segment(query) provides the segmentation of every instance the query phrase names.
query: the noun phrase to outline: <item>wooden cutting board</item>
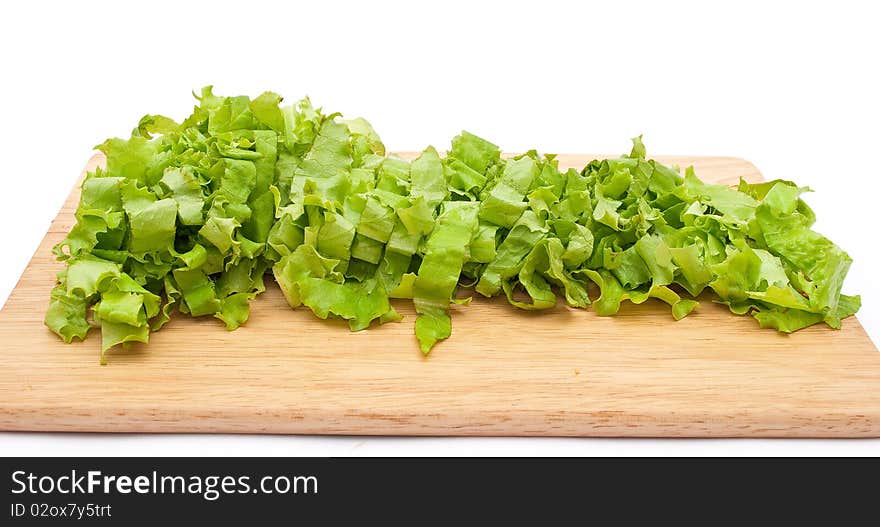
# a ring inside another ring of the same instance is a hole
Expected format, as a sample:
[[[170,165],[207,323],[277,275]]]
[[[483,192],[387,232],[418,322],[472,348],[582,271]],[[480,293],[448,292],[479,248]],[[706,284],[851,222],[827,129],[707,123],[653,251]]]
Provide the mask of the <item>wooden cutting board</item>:
[[[476,299],[471,305],[454,307],[452,338],[438,345],[427,359],[419,353],[412,326],[415,314],[409,302],[395,304],[407,319],[353,334],[339,321],[321,321],[304,309],[290,310],[274,282],[252,305],[251,319],[239,330],[228,333],[217,319],[177,317],[145,345],[109,354],[109,366],[98,365],[100,335],[93,333],[86,341],[65,345],[41,323],[59,265],[49,251],[69,231],[80,192],[76,189],[64,205],[0,315],[0,429],[42,431],[300,433],[318,434],[729,437],[880,437],[880,356],[856,318],[847,319],[839,332],[816,326],[788,336],[760,329],[752,318],[735,316],[706,298],[694,314],[674,323],[667,307],[650,302],[637,307],[626,302],[619,316],[605,318],[561,305],[548,312],[523,312],[499,300]],[[693,164],[703,180],[733,184],[741,177],[754,182],[762,178],[753,165],[737,158],[661,158],[665,163]],[[563,155],[559,165],[581,167],[593,156]],[[95,155],[88,169],[104,160]]]

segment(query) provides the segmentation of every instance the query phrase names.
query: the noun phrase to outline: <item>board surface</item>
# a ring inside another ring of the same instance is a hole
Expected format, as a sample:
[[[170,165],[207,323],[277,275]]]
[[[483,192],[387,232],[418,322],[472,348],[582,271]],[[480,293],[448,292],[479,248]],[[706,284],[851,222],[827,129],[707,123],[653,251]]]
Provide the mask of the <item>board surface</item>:
[[[509,435],[711,437],[880,437],[880,355],[855,317],[845,320],[841,331],[816,326],[788,336],[761,329],[751,317],[737,317],[705,298],[694,314],[674,323],[667,307],[650,301],[638,307],[626,302],[618,316],[604,317],[559,305],[548,312],[523,312],[498,299],[477,298],[468,306],[453,306],[453,335],[426,358],[420,354],[412,329],[414,313],[410,302],[395,303],[405,320],[352,334],[343,322],[319,320],[305,308],[290,310],[273,280],[267,280],[268,291],[252,303],[251,318],[244,327],[229,333],[217,319],[176,317],[146,345],[110,352],[108,366],[99,366],[99,334],[66,346],[41,323],[60,263],[53,260],[49,249],[71,229],[79,188],[69,197],[0,314],[0,430],[128,432],[209,432],[422,435]],[[753,165],[738,158],[657,158],[684,166],[693,164],[702,180],[734,184],[740,176],[755,182],[762,178]],[[584,166],[593,156],[561,155],[560,166]],[[103,161],[95,155],[89,169]]]

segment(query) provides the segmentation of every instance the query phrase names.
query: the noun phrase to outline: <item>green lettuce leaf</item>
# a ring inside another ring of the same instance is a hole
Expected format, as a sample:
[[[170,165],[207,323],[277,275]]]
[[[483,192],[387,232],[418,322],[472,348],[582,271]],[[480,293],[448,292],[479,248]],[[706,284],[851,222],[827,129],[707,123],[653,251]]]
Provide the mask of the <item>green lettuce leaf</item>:
[[[427,354],[438,341],[448,338],[451,333],[451,319],[447,311],[456,289],[463,265],[465,264],[469,245],[477,226],[478,207],[474,202],[445,202],[436,224],[426,244],[426,248],[413,287],[413,298],[418,316],[415,325],[415,330],[422,352]]]

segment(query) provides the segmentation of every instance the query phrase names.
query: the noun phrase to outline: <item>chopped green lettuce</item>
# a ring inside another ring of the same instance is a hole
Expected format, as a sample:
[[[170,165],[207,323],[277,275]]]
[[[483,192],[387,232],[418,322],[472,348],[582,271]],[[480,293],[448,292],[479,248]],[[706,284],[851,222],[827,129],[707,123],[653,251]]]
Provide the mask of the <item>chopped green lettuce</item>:
[[[624,301],[640,304],[652,298],[667,303],[676,321],[698,307],[695,297],[710,289],[734,314],[752,314],[761,326],[788,333],[822,322],[835,329],[860,308],[860,297],[840,294],[852,259],[831,241],[811,229],[816,216],[801,197],[809,190],[784,179],[730,187],[702,182],[690,166],[683,172],[648,159],[641,137],[634,138],[630,154],[613,159],[594,160],[580,170],[560,171],[556,157],[532,152],[504,159],[498,146],[467,131],[455,137],[445,157],[430,146],[411,162],[389,154],[375,130],[362,118],[348,120],[314,107],[308,98],[285,106],[280,95],[268,91],[257,97],[222,97],[203,87],[192,114],[181,122],[159,115],[144,115],[128,139],[112,138],[96,147],[106,155],[106,166],[86,174],[72,230],[52,251],[65,265],[50,296],[44,323],[66,342],[85,338],[92,327],[100,327],[102,363],[111,347],[144,343],[171,319],[173,312],[218,318],[230,331],[247,322],[250,301],[265,290],[264,275],[271,274],[292,307],[306,306],[318,317],[346,319],[353,331],[400,319],[390,299],[412,299],[416,310],[415,333],[424,354],[452,333],[450,305],[468,303],[457,296],[462,287],[488,297],[504,294],[511,305],[528,311],[552,308],[560,295],[571,307],[588,308],[603,316],[616,314]]]

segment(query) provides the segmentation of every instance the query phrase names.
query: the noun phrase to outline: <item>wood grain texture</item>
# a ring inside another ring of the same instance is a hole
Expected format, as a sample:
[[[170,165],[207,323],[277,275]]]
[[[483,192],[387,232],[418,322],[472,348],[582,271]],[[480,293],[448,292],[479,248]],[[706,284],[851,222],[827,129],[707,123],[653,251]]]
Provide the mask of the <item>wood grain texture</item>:
[[[705,298],[694,315],[673,323],[667,307],[649,302],[637,307],[626,302],[619,316],[602,318],[590,311],[559,307],[544,313],[518,311],[503,300],[476,299],[471,305],[453,307],[453,336],[423,358],[413,335],[414,312],[409,302],[394,304],[406,320],[352,334],[342,322],[321,321],[304,309],[290,310],[274,283],[253,303],[250,321],[237,331],[227,332],[217,319],[177,317],[145,345],[110,353],[108,367],[98,365],[100,337],[94,333],[84,342],[65,345],[43,326],[42,320],[58,264],[49,251],[70,229],[79,192],[72,192],[0,315],[0,429],[56,431],[301,433],[332,434],[631,436],[720,437],[880,437],[880,356],[855,317],[845,321],[841,332],[818,326],[787,336],[759,328],[751,317],[737,317]],[[668,163],[693,164],[704,180],[734,183],[741,177],[756,181],[761,177],[752,164],[736,158],[680,158],[658,158]],[[592,156],[562,155],[562,166],[582,166]],[[89,163],[90,168],[102,161],[97,155]]]

